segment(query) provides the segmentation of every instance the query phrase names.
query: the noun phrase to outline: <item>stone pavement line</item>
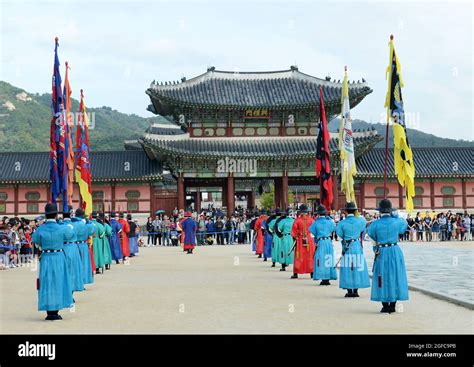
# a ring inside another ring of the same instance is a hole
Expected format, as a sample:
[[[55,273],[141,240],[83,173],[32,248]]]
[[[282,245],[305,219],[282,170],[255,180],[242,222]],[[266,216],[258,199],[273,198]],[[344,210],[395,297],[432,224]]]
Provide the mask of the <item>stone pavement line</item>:
[[[96,276],[96,282],[85,292],[76,295],[76,311],[62,310],[62,322],[45,322],[43,313],[37,311],[36,274],[25,267],[0,272],[0,333],[35,334],[242,334],[474,334],[472,310],[413,291],[408,302],[400,302],[400,312],[392,315],[379,313],[380,304],[370,301],[370,289],[360,289],[360,298],[348,300],[336,281],[329,287],[324,287],[306,277],[290,279],[291,272],[280,272],[251,253],[249,245],[239,246],[213,246],[196,249],[194,255],[185,255],[180,248],[141,248],[139,257],[132,259],[131,266],[115,266],[103,276]]]
[[[474,248],[452,248],[452,243],[444,243],[444,247],[438,247],[443,245],[443,243],[436,243],[436,247],[430,247],[431,243],[426,243],[422,244],[401,242],[401,247],[404,254],[408,276],[409,289],[421,292],[435,298],[450,302],[472,310],[474,309],[474,283],[472,280],[474,273]],[[372,278],[373,251],[369,242],[364,241],[364,251],[367,261],[370,277]],[[462,265],[455,268],[459,271],[447,273],[454,268],[446,262],[451,257],[459,258]],[[462,297],[452,294],[447,293],[461,293]],[[424,265],[421,259],[427,259]],[[474,245],[472,241],[469,244]]]

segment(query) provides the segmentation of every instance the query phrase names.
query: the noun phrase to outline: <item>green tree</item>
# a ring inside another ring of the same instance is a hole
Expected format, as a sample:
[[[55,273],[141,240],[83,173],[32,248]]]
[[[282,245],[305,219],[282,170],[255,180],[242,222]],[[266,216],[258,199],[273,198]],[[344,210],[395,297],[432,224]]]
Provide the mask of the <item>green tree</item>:
[[[260,203],[263,208],[268,209],[274,207],[275,203],[275,189],[273,184],[270,184],[270,190],[271,191],[262,193],[260,197]]]

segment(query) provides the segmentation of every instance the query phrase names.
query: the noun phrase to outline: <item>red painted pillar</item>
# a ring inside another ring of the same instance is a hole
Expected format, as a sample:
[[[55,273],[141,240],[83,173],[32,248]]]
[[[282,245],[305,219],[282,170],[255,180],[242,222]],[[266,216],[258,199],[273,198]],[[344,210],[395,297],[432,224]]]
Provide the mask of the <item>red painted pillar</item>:
[[[466,180],[464,179],[463,178],[461,182],[462,186],[462,207],[463,209],[467,209],[467,201],[466,184]]]
[[[432,180],[430,180],[430,201],[431,209],[433,210],[435,207],[435,198],[434,181]]]
[[[199,186],[195,194],[195,210],[198,212],[200,212],[201,208],[201,192]]]
[[[362,181],[360,184],[359,194],[360,198],[360,210],[365,209],[365,181]]]
[[[398,187],[398,199],[399,201],[398,206],[399,208],[403,208],[403,205],[404,191],[402,187],[402,186],[397,183]]]
[[[117,184],[113,183],[111,185],[111,204],[112,206],[111,211],[116,211],[116,185]],[[82,201],[80,198],[80,206],[82,206]]]
[[[339,208],[339,177],[337,174],[333,174],[333,202],[331,206],[333,210],[338,210]],[[321,188],[320,189],[320,193],[322,193],[321,192]],[[321,195],[322,194],[320,194],[320,199],[321,197]]]
[[[281,179],[281,185],[282,189],[281,194],[281,209],[285,211],[288,206],[288,175],[286,171],[285,170],[284,174]]]
[[[234,211],[235,209],[235,186],[234,188],[235,181],[233,176],[229,176],[227,179],[227,213],[229,217]]]
[[[253,209],[255,206],[255,190],[254,192],[252,188],[252,191],[248,192],[247,195],[247,209]]]
[[[181,174],[179,174],[177,178],[177,182],[178,200],[178,209],[185,209],[185,199],[184,184],[184,180]]]
[[[282,178],[279,177],[274,179],[274,203],[275,207],[280,208],[282,208],[283,207],[282,202]]]
[[[149,188],[149,195],[150,197],[149,201],[150,213],[154,214],[156,210],[154,207],[154,201],[155,203],[154,196],[154,187],[152,183],[150,181]],[[104,210],[105,212],[105,208],[104,206]]]
[[[14,216],[18,216],[19,208],[19,186],[20,185],[16,184],[14,186]]]

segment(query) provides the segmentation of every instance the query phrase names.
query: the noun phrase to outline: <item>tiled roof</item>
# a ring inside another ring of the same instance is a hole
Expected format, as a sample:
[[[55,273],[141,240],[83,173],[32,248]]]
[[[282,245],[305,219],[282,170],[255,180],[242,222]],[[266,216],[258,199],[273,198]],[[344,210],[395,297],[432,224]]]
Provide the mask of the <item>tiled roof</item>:
[[[450,148],[412,148],[416,172],[416,177],[474,177],[474,147],[464,147],[460,148],[452,147]],[[385,153],[384,149],[377,148],[370,150],[358,158],[356,162],[358,172],[357,177],[383,177],[383,173]],[[393,148],[390,148],[388,156],[388,175],[394,178],[393,152]]]
[[[206,73],[186,81],[162,84],[152,83],[146,92],[150,97],[153,104],[148,108],[155,113],[160,113],[160,109],[163,103],[188,106],[203,106],[223,108],[248,108],[252,107],[263,108],[305,108],[319,105],[319,94],[320,86],[323,87],[325,105],[340,105],[341,97],[342,83],[318,78],[300,72],[295,66],[289,70],[266,72],[242,72],[220,71],[210,67]],[[367,95],[373,91],[364,82],[353,82],[349,84],[349,95],[352,108]]]
[[[161,177],[161,163],[149,159],[143,150],[138,151],[115,151],[91,152],[91,169],[93,182],[109,180],[127,181],[157,179]],[[0,153],[0,183],[39,182],[49,182],[49,152],[19,152],[15,153]]]
[[[251,157],[267,159],[280,159],[285,157],[294,158],[299,158],[315,156],[317,138],[313,136],[286,137],[224,138],[189,138],[189,135],[184,136],[180,136],[174,139],[168,138],[161,138],[160,136],[145,134],[141,141],[145,146],[149,148],[171,156],[200,157],[221,157],[225,156],[238,157]],[[374,145],[382,139],[379,135],[373,133],[366,136],[354,137],[354,146],[356,151],[360,148],[364,148],[370,145]],[[338,152],[338,138],[331,138],[329,146],[332,152]]]

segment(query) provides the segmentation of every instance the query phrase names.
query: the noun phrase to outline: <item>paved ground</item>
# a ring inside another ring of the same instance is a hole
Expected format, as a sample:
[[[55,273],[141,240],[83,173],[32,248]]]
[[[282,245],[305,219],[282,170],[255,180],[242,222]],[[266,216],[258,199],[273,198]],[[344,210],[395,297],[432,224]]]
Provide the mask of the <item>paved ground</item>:
[[[403,248],[409,281],[409,285],[453,300],[474,308],[474,242],[462,242],[431,242],[409,243],[403,242],[399,245]],[[373,251],[369,242],[364,248],[370,271],[371,270],[373,261]]]
[[[45,322],[43,313],[36,312],[35,272],[27,268],[0,271],[0,333],[223,333],[371,333],[390,334],[403,333],[416,334],[427,333],[470,334],[474,332],[473,311],[414,291],[410,292],[410,301],[400,304],[400,314],[379,314],[380,305],[369,300],[370,289],[360,290],[361,298],[349,299],[343,297],[344,291],[337,288],[337,281],[331,287],[322,287],[307,278],[289,280],[290,272],[280,272],[259,260],[251,253],[248,245],[198,247],[193,255],[186,255],[178,248],[141,248],[139,257],[134,258],[129,266],[117,265],[105,274],[96,276],[96,283],[76,296],[76,312],[62,311],[64,320],[59,322]]]

